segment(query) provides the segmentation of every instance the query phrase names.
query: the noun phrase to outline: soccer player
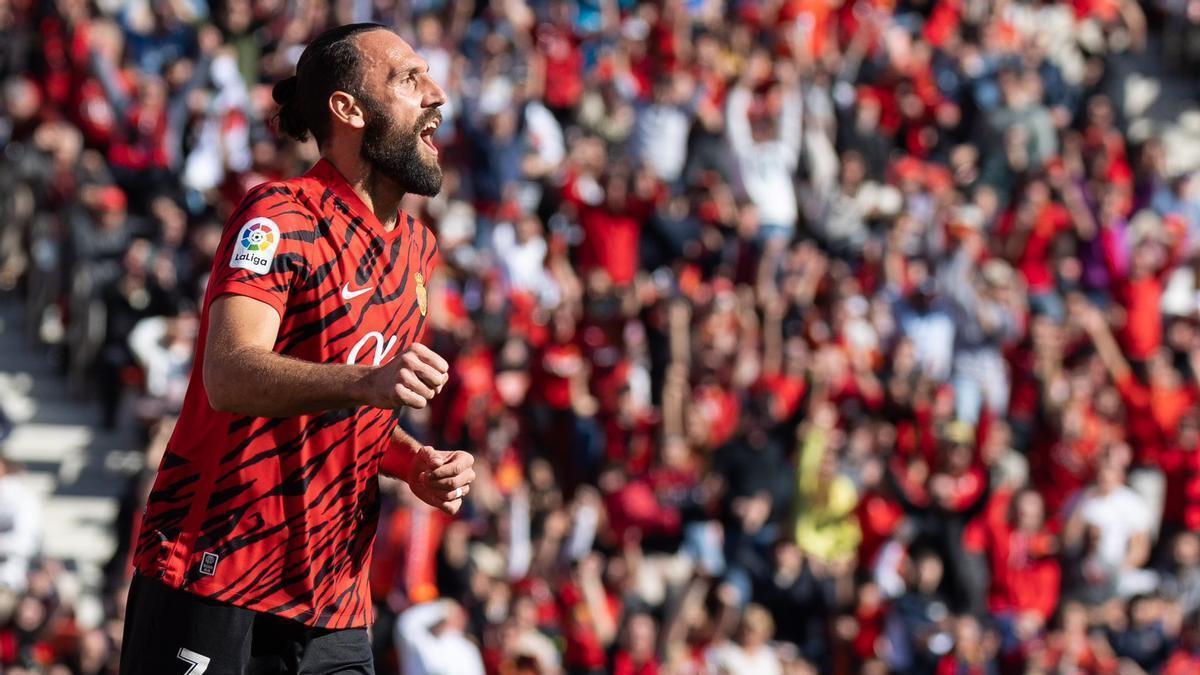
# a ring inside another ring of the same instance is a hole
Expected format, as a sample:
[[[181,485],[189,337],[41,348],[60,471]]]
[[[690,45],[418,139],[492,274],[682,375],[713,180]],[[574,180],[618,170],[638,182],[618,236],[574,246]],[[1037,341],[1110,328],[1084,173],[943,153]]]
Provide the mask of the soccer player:
[[[281,129],[299,139],[314,136],[323,158],[302,178],[264,184],[251,191],[229,218],[207,290],[194,370],[178,425],[166,451],[141,524],[127,613],[121,668],[122,674],[374,673],[367,629],[373,619],[367,577],[378,516],[379,473],[403,479],[420,499],[448,513],[457,513],[474,477],[471,455],[422,446],[398,428],[398,409],[424,407],[447,383],[448,362],[418,342],[428,312],[427,287],[437,248],[431,231],[398,209],[404,194],[435,195],[443,179],[432,138],[446,94],[430,77],[426,63],[396,33],[375,24],[356,24],[333,29],[317,37],[301,54],[296,74],[275,86]]]

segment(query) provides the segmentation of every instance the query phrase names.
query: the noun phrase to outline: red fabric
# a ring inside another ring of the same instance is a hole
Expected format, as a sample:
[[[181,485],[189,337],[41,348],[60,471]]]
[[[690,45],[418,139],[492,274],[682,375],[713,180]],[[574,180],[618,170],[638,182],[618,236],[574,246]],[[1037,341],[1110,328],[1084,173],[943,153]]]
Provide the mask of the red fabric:
[[[952,491],[947,505],[950,510],[958,512],[965,510],[977,502],[987,486],[986,481],[986,475],[981,467],[973,466],[960,476],[952,477]]]
[[[579,346],[573,343],[559,343],[550,345],[543,351],[539,364],[537,382],[541,398],[547,405],[556,410],[567,410],[571,408],[571,398],[570,385],[572,374],[582,366],[582,352]]]
[[[641,476],[651,469],[655,456],[655,439],[658,433],[657,418],[645,416],[626,422],[613,415],[605,424],[606,457],[610,462],[621,465],[628,476]]]
[[[1052,246],[1059,233],[1069,228],[1071,224],[1070,214],[1065,207],[1056,203],[1048,203],[1041,208],[1035,216],[1033,225],[1016,265],[1026,280],[1030,293],[1035,294],[1050,292],[1054,287],[1054,271],[1052,267]],[[997,234],[1002,237],[1013,236],[1016,225],[1016,210],[1011,210],[1002,215]]]
[[[609,520],[609,526],[617,541],[623,541],[629,532],[635,531],[645,535],[675,535],[680,532],[682,525],[680,513],[676,510],[663,507],[660,503],[657,492],[649,482],[644,480],[634,480],[607,497],[606,504]]]
[[[992,533],[1006,526],[1006,521],[1011,500],[1012,492],[1008,489],[997,489],[991,496],[983,512],[969,522],[964,529],[963,543],[966,551],[980,555],[987,555]]]
[[[412,603],[426,602],[439,596],[436,583],[437,551],[449,517],[442,513],[421,506],[416,508],[398,508],[380,526],[370,570],[371,596],[378,602],[384,602],[394,592],[400,592]]]
[[[1130,281],[1123,287],[1118,289],[1117,296],[1126,311],[1126,322],[1120,333],[1123,350],[1128,358],[1140,361],[1149,358],[1162,346],[1163,335],[1162,330],[1161,300],[1163,292],[1163,281],[1156,277],[1149,277]]]
[[[939,661],[936,672],[937,675],[985,675],[989,672],[985,665],[972,665],[960,659],[952,654],[945,656]]]
[[[1166,483],[1166,493],[1163,518],[1164,522],[1177,525],[1183,525],[1193,531],[1200,530],[1200,448],[1184,448],[1174,444],[1159,455],[1159,465],[1165,475]]]
[[[1061,569],[1054,554],[1053,535],[1046,531],[1030,535],[1015,530],[1007,523],[993,534],[991,552],[992,585],[989,600],[992,612],[1035,613],[1045,621],[1049,621],[1058,605],[1061,574]]]
[[[926,39],[932,46],[939,48],[943,47],[951,37],[957,34],[961,21],[961,2],[957,0],[939,0],[933,9],[928,20],[924,25],[923,32]]]
[[[432,273],[437,248],[431,231],[404,214],[390,233],[382,226],[332,165],[322,161],[302,178],[264,185],[252,192],[230,218],[216,254],[204,304],[193,371],[180,417],[159,469],[139,533],[136,565],[139,572],[191,593],[314,626],[339,629],[369,625],[373,619],[367,579],[378,514],[378,471],[394,427],[393,411],[368,406],[286,418],[244,416],[212,409],[203,376],[210,303],[227,293],[255,299],[275,309],[282,318],[274,352],[314,363],[385,363],[420,339],[425,326],[427,303],[425,282]],[[352,271],[358,260],[376,260],[381,264]],[[345,299],[347,288],[374,290]],[[264,267],[233,267],[236,261]],[[370,251],[391,251],[380,258]]]
[[[779,10],[778,19],[780,23],[788,22],[802,28],[807,38],[805,42],[809,57],[815,59],[824,54],[830,39],[834,16],[831,3],[821,0],[787,0]]]
[[[1162,671],[1162,675],[1193,675],[1200,672],[1200,651],[1181,649],[1175,652],[1170,658]]]
[[[729,441],[736,431],[740,414],[740,405],[735,393],[715,385],[702,385],[693,391],[693,404],[710,423],[709,434],[707,443],[710,448],[718,447]]]
[[[1130,439],[1140,460],[1147,463],[1157,462],[1159,454],[1164,450],[1167,442],[1175,437],[1180,421],[1186,413],[1194,407],[1198,399],[1196,389],[1189,387],[1170,389],[1159,388],[1153,389],[1141,383],[1130,374],[1118,380],[1116,384],[1127,409],[1126,423]]]
[[[656,660],[651,660],[640,663],[636,663],[630,655],[625,650],[617,653],[614,659],[612,671],[613,675],[657,675],[658,671],[658,664]]]
[[[1119,671],[1119,661],[1110,655],[1102,656],[1096,654],[1089,643],[1086,635],[1070,638],[1060,635],[1053,635],[1048,641],[1043,664],[1052,672],[1057,669],[1071,651],[1068,647],[1067,640],[1077,642],[1071,662],[1074,670],[1069,672],[1081,672],[1090,675],[1113,675]]]
[[[867,660],[875,657],[877,651],[876,646],[879,640],[883,636],[887,613],[887,607],[881,605],[871,608],[860,608],[856,610],[855,618],[858,624],[858,632],[853,641],[853,648],[855,653],[860,659]]]
[[[537,30],[537,48],[545,60],[545,79],[551,85],[546,87],[544,98],[545,103],[552,108],[571,108],[578,103],[584,90],[583,71],[584,65],[582,52],[579,47],[577,38],[570,31],[551,24],[541,24]]]
[[[632,283],[637,271],[642,224],[653,215],[654,204],[653,200],[641,200],[631,195],[622,207],[613,209],[603,202],[594,205],[584,202],[576,191],[576,182],[570,179],[565,186],[564,197],[575,205],[585,237],[579,251],[580,270],[585,274],[598,267],[604,269],[615,284],[624,285]]]
[[[781,374],[764,375],[760,380],[759,386],[772,394],[771,408],[771,415],[773,419],[780,421],[789,419],[798,411],[808,386],[806,378],[802,376],[792,377]]]
[[[448,392],[452,397],[448,399],[442,425],[443,435],[449,447],[459,447],[463,439],[463,429],[478,418],[472,414],[481,411],[490,399],[494,387],[493,364],[493,357],[490,351],[484,347],[479,347],[459,355],[455,360],[451,375],[454,381]],[[435,404],[440,401],[441,397],[433,399]]]
[[[566,647],[564,651],[563,662],[568,669],[595,670],[605,669],[607,662],[607,655],[604,648],[594,630],[590,613],[582,592],[574,583],[569,582],[561,588],[559,598],[568,624],[565,631]],[[608,610],[612,616],[619,616],[621,607],[620,601],[607,593],[604,600],[608,605]]]
[[[866,495],[856,506],[856,513],[862,532],[862,540],[858,552],[860,563],[864,568],[873,565],[880,549],[888,540],[902,521],[905,515],[903,507],[897,500],[888,498],[874,492]]]
[[[129,170],[142,170],[169,167],[169,156],[167,146],[167,116],[165,107],[160,109],[148,109],[143,106],[135,105],[129,111],[123,123],[126,131],[116,136],[109,149],[108,160],[113,166]]]

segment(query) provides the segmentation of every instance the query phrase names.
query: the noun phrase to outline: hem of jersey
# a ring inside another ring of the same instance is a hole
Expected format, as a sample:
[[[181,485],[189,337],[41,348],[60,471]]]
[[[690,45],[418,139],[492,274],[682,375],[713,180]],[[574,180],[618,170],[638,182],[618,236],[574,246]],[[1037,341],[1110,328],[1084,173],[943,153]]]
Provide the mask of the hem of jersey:
[[[298,620],[283,614],[267,611],[262,609],[225,600],[220,600],[203,591],[204,584],[199,583],[190,585],[186,587],[169,583],[166,579],[160,578],[154,574],[148,574],[139,567],[135,567],[135,573],[145,578],[163,583],[174,590],[186,593],[195,597],[202,598],[223,605],[263,615],[275,617],[311,628],[334,630],[365,629],[370,628],[372,621],[370,602],[365,603],[361,618],[362,622],[352,621],[348,625],[340,626],[323,626]]]

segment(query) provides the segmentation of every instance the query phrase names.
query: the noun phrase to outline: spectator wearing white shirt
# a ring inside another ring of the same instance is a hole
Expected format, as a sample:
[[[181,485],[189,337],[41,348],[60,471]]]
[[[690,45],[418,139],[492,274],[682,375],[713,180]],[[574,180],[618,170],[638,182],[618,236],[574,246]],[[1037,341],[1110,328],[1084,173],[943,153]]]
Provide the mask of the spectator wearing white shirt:
[[[746,608],[738,628],[736,640],[713,647],[708,653],[709,672],[725,675],[779,675],[783,672],[779,656],[769,643],[774,634],[774,622],[769,612],[760,605],[750,604]]]
[[[773,99],[769,95],[756,103],[746,80],[739,82],[728,95],[727,134],[734,157],[739,187],[759,211],[764,239],[790,239],[798,217],[798,206],[793,178],[798,166],[802,143],[802,99],[795,71],[790,65],[778,68],[779,87],[771,89],[769,93],[779,92],[779,110],[777,115],[768,110]]]
[[[524,214],[510,222],[502,222],[496,225],[492,234],[492,243],[499,262],[505,269],[509,282],[514,290],[524,291],[536,296],[542,305],[549,307],[557,305],[560,295],[558,287],[546,268],[548,249],[540,221],[536,215]]]
[[[467,617],[462,608],[452,600],[445,599],[413,606],[401,614],[396,626],[396,641],[401,672],[407,675],[483,675],[485,671],[479,647],[465,636]]]
[[[937,291],[937,284],[933,278],[926,276],[915,283],[913,290],[907,297],[901,297],[899,287],[889,286],[884,293],[891,298],[895,319],[902,332],[914,345],[918,365],[924,374],[938,382],[947,382],[951,376],[956,332],[956,325]]]
[[[1083,562],[1085,573],[1095,578],[1091,585],[1105,585],[1119,596],[1128,597],[1137,593],[1150,592],[1157,584],[1156,574],[1142,568],[1149,558],[1151,547],[1152,513],[1144,498],[1125,484],[1129,448],[1117,445],[1107,451],[1098,463],[1095,482],[1078,497],[1063,532],[1064,542],[1068,548],[1078,550],[1086,547],[1090,536],[1092,548]]]
[[[654,86],[652,103],[638,110],[634,136],[636,157],[640,161],[647,164],[659,179],[669,184],[678,183],[682,177],[687,158],[688,138],[692,123],[694,104],[694,83],[686,73],[678,73],[673,76],[664,76]]]
[[[145,385],[144,398],[139,401],[140,414],[149,419],[175,413],[181,409],[188,382],[194,355],[198,324],[194,313],[186,313],[176,317],[148,317],[138,322],[130,333],[129,344],[132,354],[145,373]]]
[[[31,561],[38,552],[41,535],[41,509],[39,501],[30,491],[16,471],[16,465],[7,459],[0,458],[0,586],[20,593],[25,589]]]

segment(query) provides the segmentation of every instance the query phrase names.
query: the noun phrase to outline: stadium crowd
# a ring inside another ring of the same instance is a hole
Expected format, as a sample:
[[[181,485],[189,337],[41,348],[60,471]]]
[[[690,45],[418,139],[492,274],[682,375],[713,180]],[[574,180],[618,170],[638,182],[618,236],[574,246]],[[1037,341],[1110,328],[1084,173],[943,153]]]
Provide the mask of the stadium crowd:
[[[406,206],[439,235],[441,271],[430,283],[431,346],[452,361],[452,382],[429,409],[406,416],[412,434],[440,448],[473,451],[480,479],[457,519],[417,506],[402,484],[390,481],[372,569],[378,672],[631,675],[1200,673],[1200,173],[1155,132],[1125,118],[1126,60],[1151,56],[1195,77],[1200,2],[949,0],[355,0],[0,0],[0,195],[0,287],[21,296],[30,338],[54,347],[74,391],[96,403],[97,424],[137,426],[146,441],[146,470],[131,482],[122,507],[102,622],[81,622],[60,589],[67,574],[56,561],[5,552],[7,601],[0,608],[0,671],[86,675],[116,672],[130,535],[187,384],[205,281],[224,220],[250,186],[303,172],[316,158],[315,145],[284,142],[274,128],[270,85],[291,72],[305,42],[326,26],[369,19],[394,26],[416,46],[449,96],[438,138],[446,176],[442,195]]]

